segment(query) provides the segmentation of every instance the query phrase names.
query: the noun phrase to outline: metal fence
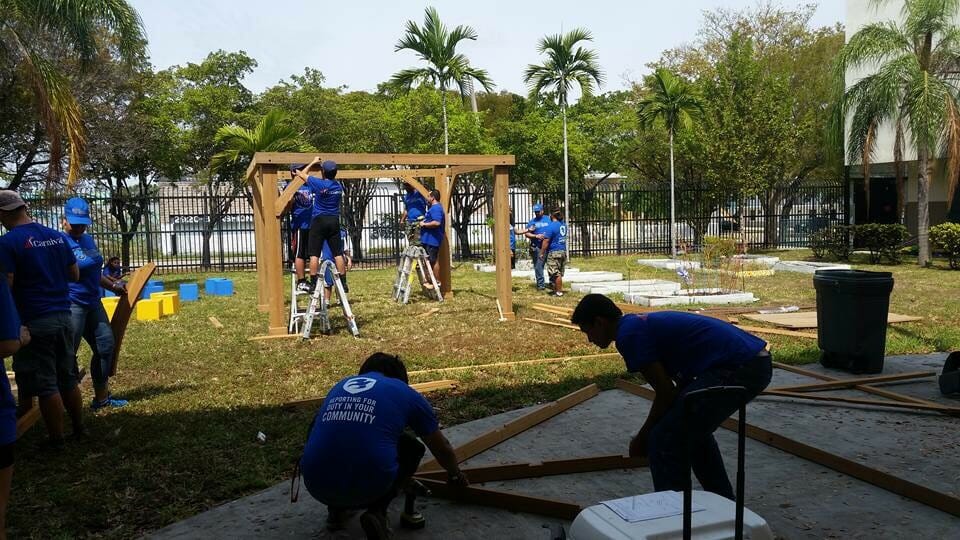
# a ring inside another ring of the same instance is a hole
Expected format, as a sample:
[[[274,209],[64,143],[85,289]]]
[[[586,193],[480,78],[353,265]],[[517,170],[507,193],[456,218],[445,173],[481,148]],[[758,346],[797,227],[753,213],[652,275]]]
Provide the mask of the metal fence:
[[[105,256],[120,256],[125,266],[134,267],[153,260],[161,271],[220,271],[255,267],[253,212],[244,194],[219,194],[179,193],[163,190],[156,194],[118,198],[92,193],[82,194],[91,204],[94,224],[90,230]],[[767,193],[756,197],[739,197],[692,190],[677,190],[676,203],[678,241],[695,250],[707,236],[725,236],[743,240],[751,248],[807,247],[810,233],[830,225],[846,223],[849,203],[845,186],[839,182],[827,185],[805,186],[787,195]],[[590,191],[570,191],[569,245],[573,256],[614,255],[647,252],[669,252],[669,191],[604,186]],[[405,243],[400,218],[403,210],[402,195],[391,182],[370,196],[359,226],[347,229],[356,264],[362,268],[384,268],[394,266]],[[452,248],[456,260],[488,260],[493,257],[492,202],[488,197],[479,203],[466,221],[452,223]],[[548,211],[563,205],[563,192],[535,192],[514,188],[510,193],[513,226],[519,230],[533,217],[531,206],[541,201]],[[31,214],[37,221],[59,229],[64,195],[28,198]],[[526,257],[526,240],[517,235],[518,257]],[[289,245],[288,222],[284,220],[282,229],[285,245]],[[289,263],[290,252],[283,253]]]

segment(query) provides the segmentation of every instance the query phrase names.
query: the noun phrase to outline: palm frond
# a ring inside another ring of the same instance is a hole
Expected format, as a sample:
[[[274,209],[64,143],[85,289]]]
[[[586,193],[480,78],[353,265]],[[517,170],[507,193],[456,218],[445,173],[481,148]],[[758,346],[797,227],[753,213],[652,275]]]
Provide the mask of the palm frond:
[[[561,106],[566,107],[570,89],[576,84],[580,89],[583,96],[591,96],[595,85],[600,87],[604,82],[604,76],[599,66],[596,53],[577,44],[581,42],[592,40],[592,35],[587,29],[576,28],[567,33],[544,36],[538,43],[538,52],[547,56],[544,63],[539,65],[529,65],[524,73],[524,79],[532,98],[543,93],[555,93]]]
[[[859,30],[841,50],[838,57],[841,66],[844,70],[855,69],[865,65],[885,61],[891,56],[913,52],[913,41],[906,33],[893,22],[872,23]]]

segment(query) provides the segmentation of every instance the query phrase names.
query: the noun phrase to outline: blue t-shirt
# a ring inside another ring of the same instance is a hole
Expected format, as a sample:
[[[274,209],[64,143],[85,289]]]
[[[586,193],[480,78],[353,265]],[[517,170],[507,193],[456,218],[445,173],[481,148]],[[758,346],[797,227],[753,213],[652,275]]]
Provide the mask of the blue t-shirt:
[[[309,176],[305,185],[312,191],[313,195],[312,218],[320,216],[340,216],[340,206],[343,193],[343,188],[339,181]]]
[[[369,502],[385,493],[394,482],[398,471],[397,441],[407,425],[420,437],[431,435],[438,429],[438,421],[432,408],[423,396],[401,381],[376,372],[348,377],[338,382],[331,390],[317,413],[301,459],[301,468],[306,486],[311,495],[328,504],[346,506]]]
[[[19,340],[21,323],[7,284],[6,273],[0,269],[0,341],[11,340]],[[7,376],[3,375],[0,379],[0,445],[9,444],[17,440],[16,427],[16,405]],[[5,362],[0,359],[0,363],[4,368],[5,373]]]
[[[416,221],[418,217],[424,215],[427,207],[427,202],[424,196],[418,191],[414,190],[404,195],[404,202],[407,213],[407,221],[410,222]]]
[[[291,216],[291,228],[295,230],[306,229],[310,228],[313,209],[314,198],[314,194],[310,187],[305,184],[297,190],[292,199]]]
[[[561,221],[554,221],[542,231],[545,236],[545,240],[549,241],[547,252],[566,251],[567,227],[565,223]]]
[[[516,249],[516,238],[514,229],[513,224],[509,224],[509,236],[510,250],[513,251]]]
[[[551,220],[548,216],[544,215],[539,217],[540,218],[535,217],[528,222],[527,227],[528,230],[533,229],[535,230],[529,231],[535,235],[544,233],[543,229],[550,225]],[[542,243],[541,239],[535,238],[530,240],[530,247],[539,249]]]
[[[22,321],[26,323],[43,316],[70,311],[69,285],[69,267],[77,262],[73,253],[62,233],[34,222],[15,227],[0,238],[0,265],[15,276],[12,294]]]
[[[110,277],[116,279],[120,279],[122,276],[122,268],[113,268],[107,265],[103,267],[102,275]]]
[[[72,250],[80,271],[80,281],[69,283],[70,301],[74,304],[88,307],[99,301],[101,293],[100,281],[104,261],[93,238],[89,234],[84,234],[78,239],[64,233],[64,237]]]
[[[765,348],[766,342],[728,323],[711,317],[681,312],[662,311],[645,314],[627,314],[622,317],[616,335],[616,347],[624,359],[628,371],[637,371],[642,367],[657,361],[661,362],[669,376],[682,387],[695,377],[714,366],[729,365],[738,365],[748,361]]]
[[[424,223],[436,221],[440,223],[440,227],[430,228],[421,228],[420,233],[420,237],[421,243],[428,246],[439,247],[442,243],[444,235],[444,220],[445,218],[442,205],[438,202],[430,206],[425,215]]]

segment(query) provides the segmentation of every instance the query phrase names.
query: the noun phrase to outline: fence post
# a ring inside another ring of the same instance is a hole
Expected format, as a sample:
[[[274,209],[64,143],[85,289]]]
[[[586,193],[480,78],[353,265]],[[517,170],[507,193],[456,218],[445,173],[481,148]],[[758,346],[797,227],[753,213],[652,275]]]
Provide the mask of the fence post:
[[[218,251],[220,262],[219,266],[221,272],[225,271],[225,258],[223,242],[223,226],[229,212],[225,211],[216,225],[217,229]],[[216,206],[219,208],[219,201]]]
[[[394,263],[399,264],[401,253],[401,237],[404,233],[403,226],[396,218],[400,215],[399,206],[399,202],[400,194],[395,194],[392,198],[392,202],[393,212],[391,221],[392,225],[395,229],[395,234],[392,235],[394,242]]]
[[[622,185],[619,185],[616,194],[616,251],[617,255],[622,255],[622,219],[623,215],[622,210]]]

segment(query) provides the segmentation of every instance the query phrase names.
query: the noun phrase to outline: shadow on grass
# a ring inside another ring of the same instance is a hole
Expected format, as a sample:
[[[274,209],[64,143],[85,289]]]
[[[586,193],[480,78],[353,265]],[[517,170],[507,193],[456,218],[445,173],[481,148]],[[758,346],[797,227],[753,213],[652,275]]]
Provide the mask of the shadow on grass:
[[[158,385],[138,386],[128,391],[124,391],[122,397],[130,401],[139,401],[174,393],[186,390],[190,390],[197,387],[194,384],[182,383],[174,385]]]

